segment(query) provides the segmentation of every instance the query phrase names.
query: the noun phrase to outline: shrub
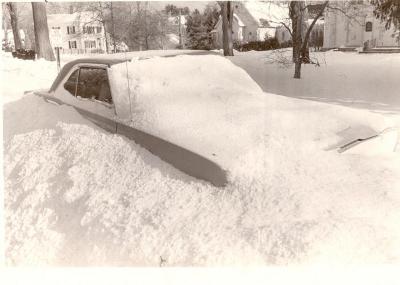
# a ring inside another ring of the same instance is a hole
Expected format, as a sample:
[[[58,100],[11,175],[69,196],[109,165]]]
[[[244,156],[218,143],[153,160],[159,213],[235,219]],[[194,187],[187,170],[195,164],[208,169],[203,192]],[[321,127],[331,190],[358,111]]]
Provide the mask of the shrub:
[[[286,41],[280,44],[280,48],[285,48],[292,47],[292,42],[293,41],[290,40]]]
[[[245,43],[241,43],[235,42],[233,43],[234,48],[240,51],[247,51],[254,50],[258,51],[271,50],[280,48],[280,44],[276,38],[270,38],[264,41],[254,41]]]
[[[34,60],[35,58],[35,52],[36,51],[32,50],[19,49],[14,52],[12,52],[12,56],[20,59],[29,60]]]

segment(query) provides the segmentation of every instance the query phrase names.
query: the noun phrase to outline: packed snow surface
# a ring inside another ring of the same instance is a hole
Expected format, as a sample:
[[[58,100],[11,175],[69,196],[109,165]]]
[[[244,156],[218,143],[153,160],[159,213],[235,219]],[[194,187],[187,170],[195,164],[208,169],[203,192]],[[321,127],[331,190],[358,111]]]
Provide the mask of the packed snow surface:
[[[26,95],[4,105],[5,244],[7,264],[84,265],[138,265],[159,266],[163,258],[163,265],[244,265],[334,263],[400,263],[400,154],[395,145],[391,149],[383,147],[381,152],[370,153],[368,149],[359,152],[339,154],[335,148],[355,136],[364,136],[394,127],[393,118],[367,111],[283,97],[263,92],[245,72],[224,58],[216,56],[180,56],[171,58],[156,58],[128,63],[128,68],[138,69],[137,73],[130,73],[138,114],[133,123],[203,151],[213,149],[230,172],[229,183],[226,188],[217,188],[181,173],[129,140],[101,130],[83,118],[72,107],[52,105],[33,95]],[[9,78],[18,77],[29,83],[40,75],[25,71],[32,63],[9,58]],[[24,87],[6,85],[2,92],[16,92]],[[36,62],[37,69],[48,73],[44,62]],[[219,69],[210,68],[210,64],[223,66],[224,73]],[[231,152],[235,155],[232,159],[223,155]],[[191,136],[201,141],[198,147]]]

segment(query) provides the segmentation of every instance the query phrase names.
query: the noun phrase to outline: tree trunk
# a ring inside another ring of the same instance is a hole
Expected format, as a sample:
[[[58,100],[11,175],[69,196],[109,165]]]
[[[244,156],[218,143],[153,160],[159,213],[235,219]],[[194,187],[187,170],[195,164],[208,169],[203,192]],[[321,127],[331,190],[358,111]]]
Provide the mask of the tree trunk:
[[[307,43],[306,45],[303,49],[302,47],[301,55],[302,63],[309,64],[311,62],[310,59],[309,46]]]
[[[233,47],[232,34],[233,12],[233,7],[231,3],[231,1],[224,1],[224,2],[219,5],[221,5],[222,13],[222,20],[223,40],[223,44],[224,56],[233,56]]]
[[[46,4],[43,2],[32,2],[32,6],[34,25],[36,51],[38,58],[43,58],[50,61],[55,61],[54,53],[50,44],[48,27],[47,23]]]
[[[304,1],[291,1],[289,5],[290,5],[290,16],[292,23],[292,31],[293,53],[293,61],[295,64],[295,69],[294,78],[299,79],[301,78],[301,73],[302,55],[301,57],[302,47],[303,21],[303,12],[305,8],[305,4]]]
[[[107,35],[106,26],[105,22],[103,21],[102,23],[104,32],[105,40],[106,52],[108,55],[109,51],[109,47]]]
[[[16,3],[8,2],[7,5],[9,11],[11,24],[12,28],[13,35],[14,41],[15,50],[21,49],[22,47],[22,45],[20,37],[18,24],[17,13],[17,8]]]
[[[299,79],[301,78],[301,62],[299,59],[296,63],[295,61],[295,69],[294,78]]]
[[[309,27],[307,23],[307,19],[309,19],[308,12],[308,8],[307,10],[305,6],[305,2],[302,3],[304,4],[301,8],[302,13],[302,22],[301,35],[302,39],[301,56],[301,62],[306,64],[310,63],[309,46],[309,38],[311,34],[311,33],[307,31]]]
[[[112,30],[113,46],[113,52],[116,53],[117,49],[116,49],[115,32],[114,15],[113,6],[113,2],[110,2],[110,10],[111,16]]]

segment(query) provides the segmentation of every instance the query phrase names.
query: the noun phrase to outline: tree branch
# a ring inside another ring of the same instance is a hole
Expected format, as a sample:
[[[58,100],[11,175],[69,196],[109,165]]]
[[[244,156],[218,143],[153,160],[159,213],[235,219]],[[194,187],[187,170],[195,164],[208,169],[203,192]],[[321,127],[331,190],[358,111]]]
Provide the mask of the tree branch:
[[[281,24],[287,29],[291,36],[292,38],[293,36],[292,31],[290,29],[284,22],[280,22],[280,24]]]
[[[306,48],[311,31],[313,28],[318,19],[321,17],[324,11],[328,5],[329,1],[325,1],[323,4],[323,5],[317,16],[313,19],[313,21],[307,30],[302,45],[301,50],[303,50]]]

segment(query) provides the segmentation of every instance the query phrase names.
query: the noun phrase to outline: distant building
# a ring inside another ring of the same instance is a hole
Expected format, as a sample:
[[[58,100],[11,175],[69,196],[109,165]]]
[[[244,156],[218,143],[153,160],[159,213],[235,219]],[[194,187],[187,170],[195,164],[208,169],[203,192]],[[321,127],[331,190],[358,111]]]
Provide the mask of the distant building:
[[[7,29],[9,30],[3,30],[3,34],[2,43],[3,49],[15,50],[14,38],[13,33],[11,29]],[[19,33],[21,41],[22,47],[25,47],[25,34],[23,30],[21,29],[20,28]]]
[[[233,40],[242,43],[254,41],[263,41],[267,38],[275,38],[276,30],[281,24],[279,23],[284,19],[288,17],[288,9],[282,5],[273,2],[249,1],[244,1],[242,2],[233,2],[234,7],[233,14],[234,18],[233,23]],[[222,30],[222,18],[220,17],[213,31],[213,36],[216,48],[221,48],[223,35]]]
[[[349,17],[336,10],[328,10],[325,16],[324,39],[324,48],[328,49],[332,48],[347,47],[363,47],[365,43],[370,47],[378,47],[399,46],[400,44],[393,28],[389,30],[385,30],[385,24],[378,19],[375,18],[373,14],[373,6],[366,1],[352,1],[351,5],[349,5],[344,2],[338,2],[334,5],[340,5],[340,8],[346,12]]]
[[[173,49],[179,47],[180,45],[184,45],[186,37],[186,34],[187,20],[185,15],[180,15],[182,16],[177,15],[179,16],[169,16],[167,20],[168,20],[167,32],[166,37],[166,42],[162,44],[164,49]]]
[[[322,48],[323,44],[324,32],[324,19],[318,19],[314,25],[312,30],[311,31],[309,41],[309,46],[318,48]],[[282,25],[276,28],[276,36],[275,36],[280,44],[288,43],[292,41],[291,35],[287,28]],[[313,21],[313,19],[308,19],[306,24],[308,28],[309,27]]]
[[[47,17],[49,32],[50,42],[53,48],[60,47],[63,52],[75,53],[106,52],[106,41],[103,24],[97,20],[93,12],[84,11],[86,12],[78,12],[70,14],[49,14]]]

